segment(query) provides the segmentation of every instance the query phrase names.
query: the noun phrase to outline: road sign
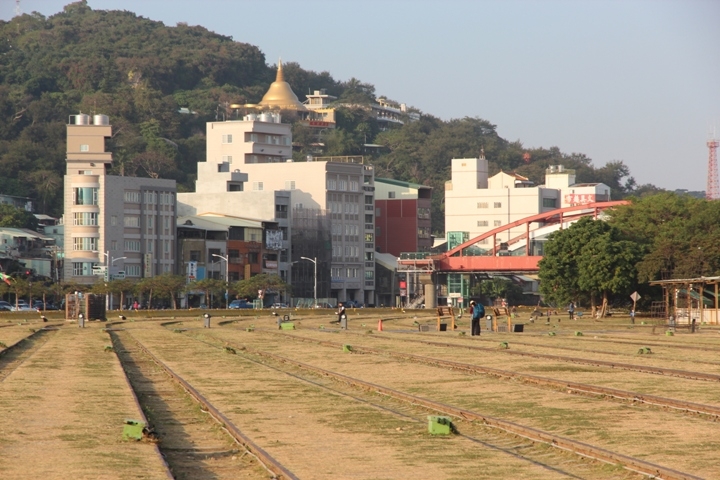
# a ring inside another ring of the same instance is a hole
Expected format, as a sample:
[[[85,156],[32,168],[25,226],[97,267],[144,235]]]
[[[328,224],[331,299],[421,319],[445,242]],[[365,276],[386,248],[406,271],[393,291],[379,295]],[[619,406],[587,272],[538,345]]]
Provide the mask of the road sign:
[[[93,266],[92,269],[92,274],[98,276],[104,276],[107,270],[107,266]]]
[[[114,280],[122,280],[126,278],[126,276],[125,271],[120,271],[116,274],[115,274],[112,276]]]
[[[631,299],[635,302],[641,298],[641,296],[638,292],[634,291],[630,296]]]

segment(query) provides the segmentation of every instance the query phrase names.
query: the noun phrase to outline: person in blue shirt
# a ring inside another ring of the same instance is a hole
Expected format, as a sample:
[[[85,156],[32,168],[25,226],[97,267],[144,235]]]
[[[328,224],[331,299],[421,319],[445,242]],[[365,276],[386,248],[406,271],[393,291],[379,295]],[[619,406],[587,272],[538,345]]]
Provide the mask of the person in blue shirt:
[[[481,331],[480,326],[480,322],[481,318],[485,315],[484,307],[482,304],[476,303],[473,299],[470,303],[472,317],[471,318],[471,335],[473,336],[478,335],[479,337]]]

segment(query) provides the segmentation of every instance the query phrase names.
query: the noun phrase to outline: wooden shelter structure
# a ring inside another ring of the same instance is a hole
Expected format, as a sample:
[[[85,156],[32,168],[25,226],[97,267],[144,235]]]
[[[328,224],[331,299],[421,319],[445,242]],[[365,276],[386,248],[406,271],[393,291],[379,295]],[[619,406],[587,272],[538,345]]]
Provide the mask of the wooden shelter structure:
[[[676,324],[689,324],[694,320],[699,324],[712,324],[716,325],[720,323],[720,276],[703,277],[684,279],[674,279],[651,281],[650,285],[657,285],[663,287],[663,296],[665,308],[665,318],[672,316]]]

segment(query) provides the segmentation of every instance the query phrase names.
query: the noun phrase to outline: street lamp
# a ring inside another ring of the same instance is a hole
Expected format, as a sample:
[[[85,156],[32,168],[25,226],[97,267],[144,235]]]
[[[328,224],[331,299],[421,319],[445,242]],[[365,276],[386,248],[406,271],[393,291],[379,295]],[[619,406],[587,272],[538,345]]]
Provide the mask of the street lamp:
[[[317,308],[317,257],[312,258],[304,257],[299,257],[302,259],[307,260],[313,262],[314,266],[314,308]]]
[[[217,257],[225,261],[226,265],[225,273],[226,289],[225,293],[226,303],[226,309],[229,308],[229,294],[228,290],[229,284],[228,272],[229,268],[229,264],[228,257],[216,254],[212,254],[213,257]]]
[[[102,254],[106,256],[107,273],[106,271],[106,281],[110,281],[111,268],[115,261],[122,260],[126,259],[126,256],[116,258],[110,257],[110,251],[106,251],[108,252]],[[106,311],[112,309],[111,301],[112,299],[108,291],[106,294],[106,306],[105,304]]]

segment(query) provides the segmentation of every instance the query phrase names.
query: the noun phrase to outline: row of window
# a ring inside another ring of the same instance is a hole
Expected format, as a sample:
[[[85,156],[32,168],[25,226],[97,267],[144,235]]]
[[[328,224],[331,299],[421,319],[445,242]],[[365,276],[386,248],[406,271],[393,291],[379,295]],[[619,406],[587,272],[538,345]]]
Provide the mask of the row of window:
[[[267,134],[255,133],[246,133],[245,138],[245,142],[263,143],[271,145],[281,145],[290,146],[291,144],[290,138],[287,136]],[[223,143],[232,143],[232,135],[223,135]]]
[[[72,265],[73,276],[89,276],[94,275],[92,271],[93,267],[99,265],[95,262],[73,262]],[[124,264],[125,275],[132,277],[141,277],[141,265]],[[165,265],[164,270],[169,272],[169,265]]]
[[[480,227],[488,227],[490,223],[486,220],[478,220],[477,222],[477,226]],[[498,227],[502,225],[502,221],[500,220],[494,220],[493,223],[495,227]]]
[[[332,254],[333,258],[338,259],[342,258],[348,261],[359,261],[360,257],[359,247],[355,246],[351,246],[333,245],[332,250]]]
[[[478,202],[477,204],[477,208],[480,209],[489,208],[489,203],[487,202]],[[502,202],[494,202],[493,205],[494,208],[502,208]]]
[[[360,207],[358,203],[346,203],[334,202],[330,201],[328,206],[331,213],[336,214],[343,214],[341,213],[359,215]]]
[[[140,191],[126,190],[124,193],[124,199],[125,203],[134,203],[138,204],[141,203],[141,197],[145,204],[150,205],[154,205],[158,203],[158,198],[160,205],[175,205],[175,195],[171,192],[153,192],[149,191],[143,192],[142,198]]]
[[[351,278],[359,278],[359,268],[353,267],[348,267],[344,268],[340,267],[333,267],[331,270],[331,274],[333,279]],[[374,279],[374,272],[371,270],[365,270],[364,275],[365,279]]]
[[[355,192],[359,191],[359,181],[356,179],[347,180],[345,179],[334,179],[328,178],[326,184],[327,190],[336,191],[336,190],[343,191],[348,191]]]

